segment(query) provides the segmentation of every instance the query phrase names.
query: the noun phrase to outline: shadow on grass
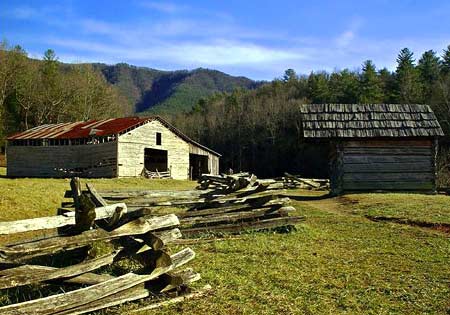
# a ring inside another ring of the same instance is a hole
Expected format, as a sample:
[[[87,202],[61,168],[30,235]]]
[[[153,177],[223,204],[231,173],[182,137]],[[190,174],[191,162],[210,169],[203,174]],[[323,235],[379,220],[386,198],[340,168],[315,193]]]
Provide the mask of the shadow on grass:
[[[291,195],[287,194],[284,196],[288,197],[293,200],[300,201],[307,201],[322,200],[331,198],[336,197],[330,193],[327,194],[318,196],[307,196]]]
[[[450,234],[450,224],[446,223],[436,223],[416,220],[412,220],[405,218],[401,218],[382,216],[377,216],[365,215],[366,218],[372,221],[377,222],[390,222],[399,224],[403,224],[413,226],[431,229],[439,231],[448,234]]]

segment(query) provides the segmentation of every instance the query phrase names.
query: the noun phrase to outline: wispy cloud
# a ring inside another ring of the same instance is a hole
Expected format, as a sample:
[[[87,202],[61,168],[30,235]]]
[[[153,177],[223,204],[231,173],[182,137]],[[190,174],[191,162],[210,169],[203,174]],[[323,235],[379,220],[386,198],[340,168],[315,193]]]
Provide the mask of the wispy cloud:
[[[26,20],[46,25],[49,32],[47,36],[32,31],[22,34],[17,31],[16,39],[24,40],[20,44],[32,43],[38,47],[53,47],[62,61],[73,62],[95,61],[108,63],[127,62],[142,66],[158,67],[169,70],[184,68],[209,67],[239,75],[248,75],[257,79],[269,79],[282,74],[285,69],[294,68],[300,73],[307,73],[313,70],[333,70],[337,67],[357,68],[365,59],[371,59],[380,67],[386,66],[393,69],[396,55],[401,48],[409,47],[419,54],[426,49],[434,49],[439,51],[450,42],[450,38],[444,38],[440,35],[435,37],[393,37],[385,36],[381,39],[365,33],[368,23],[361,17],[350,17],[345,25],[332,30],[325,35],[302,32],[295,30],[245,26],[240,20],[224,12],[211,11],[206,8],[197,8],[173,2],[149,1],[134,2],[134,4],[148,8],[142,11],[154,10],[158,13],[151,19],[146,18],[126,19],[110,19],[77,14],[57,5],[44,7],[22,6],[11,7],[7,12],[0,12],[1,17],[7,14],[9,19]],[[35,48],[30,51],[36,51],[41,48]]]
[[[41,15],[41,12],[34,8],[26,6],[21,6],[14,8],[9,12],[4,12],[3,15],[8,15],[13,18],[26,20],[30,19],[35,18]]]
[[[168,13],[171,14],[181,12],[187,10],[189,7],[186,5],[181,5],[169,2],[163,1],[165,2],[149,1],[143,1],[139,2],[139,5],[145,8],[146,8],[159,11],[164,13]]]
[[[206,43],[189,42],[173,43],[154,43],[151,47],[145,48],[111,45],[88,41],[50,38],[45,41],[50,44],[58,47],[91,54],[100,54],[100,58],[105,58],[109,60],[113,57],[117,58],[116,62],[120,62],[123,58],[136,61],[157,61],[163,59],[169,60],[179,65],[188,65],[193,67],[208,66],[221,66],[271,63],[290,60],[292,61],[305,58],[302,54],[294,51],[288,51],[269,48],[253,44],[231,41],[218,41]]]
[[[358,17],[354,18],[353,18],[348,28],[336,37],[335,41],[338,47],[343,48],[347,47],[352,43],[361,27],[363,23],[362,19]]]

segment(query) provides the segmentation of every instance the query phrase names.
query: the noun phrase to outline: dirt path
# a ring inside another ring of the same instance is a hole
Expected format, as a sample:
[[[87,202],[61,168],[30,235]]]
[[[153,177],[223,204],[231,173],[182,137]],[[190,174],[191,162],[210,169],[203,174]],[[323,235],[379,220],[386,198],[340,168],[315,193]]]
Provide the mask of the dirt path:
[[[352,207],[358,204],[358,200],[350,198],[346,196],[332,197],[327,197],[325,193],[312,195],[312,197],[309,192],[306,196],[292,196],[293,199],[303,204],[315,209],[328,212],[340,216],[355,216],[369,220],[373,222],[387,222],[412,226],[415,227],[430,231],[437,231],[449,235],[450,233],[450,224],[442,223],[443,224],[412,220],[405,218],[378,216],[374,216],[364,215],[352,212]]]

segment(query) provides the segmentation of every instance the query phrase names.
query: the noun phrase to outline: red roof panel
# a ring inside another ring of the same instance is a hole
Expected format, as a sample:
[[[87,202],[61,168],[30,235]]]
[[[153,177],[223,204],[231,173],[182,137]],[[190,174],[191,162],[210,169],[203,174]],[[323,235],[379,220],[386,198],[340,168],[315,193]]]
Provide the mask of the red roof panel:
[[[126,130],[154,119],[154,118],[127,117],[125,118],[119,118],[100,120],[92,120],[84,122],[67,123],[63,123],[39,126],[14,135],[9,137],[8,140],[23,139],[70,139],[87,138],[92,135],[101,136],[111,135],[120,133]]]
[[[107,136],[121,133],[129,129],[135,128],[143,124],[153,120],[157,120],[182,139],[209,152],[213,153],[215,155],[220,156],[220,154],[198,143],[190,138],[159,116],[155,116],[151,117],[135,117],[115,118],[100,120],[92,120],[83,122],[65,123],[42,125],[13,135],[7,138],[7,140],[48,139],[79,139],[88,138],[93,135],[98,136]]]

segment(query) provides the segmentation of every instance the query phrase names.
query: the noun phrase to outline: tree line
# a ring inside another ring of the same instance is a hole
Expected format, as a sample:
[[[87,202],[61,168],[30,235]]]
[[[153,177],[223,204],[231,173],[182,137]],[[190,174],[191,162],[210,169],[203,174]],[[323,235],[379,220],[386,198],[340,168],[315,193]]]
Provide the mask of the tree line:
[[[440,56],[432,50],[426,51],[416,63],[413,52],[406,47],[398,53],[396,71],[390,71],[385,68],[378,70],[371,60],[363,62],[361,69],[353,71],[346,69],[330,73],[325,71],[313,72],[308,75],[297,75],[293,69],[286,70],[284,76],[254,90],[246,90],[240,89],[228,94],[217,94],[209,98],[201,100],[190,113],[173,115],[168,119],[190,136],[222,153],[223,157],[221,161],[223,169],[250,170],[262,176],[276,176],[285,171],[301,172],[306,175],[326,175],[326,148],[318,144],[314,146],[305,145],[301,138],[301,126],[298,108],[298,104],[317,103],[393,103],[428,104],[432,106],[446,134],[450,134],[450,44]],[[320,155],[317,150],[323,150]],[[313,174],[307,174],[314,170]]]
[[[308,75],[299,75],[289,68],[282,77],[253,89],[238,89],[230,93],[219,93],[201,100],[188,112],[165,113],[164,116],[191,137],[223,154],[221,164],[223,169],[250,170],[261,176],[277,176],[284,171],[301,172],[306,175],[326,175],[326,148],[320,145],[308,146],[302,141],[301,128],[298,105],[309,103],[422,103],[432,106],[446,134],[450,135],[450,45],[439,54],[431,50],[424,52],[416,62],[413,51],[403,48],[398,55],[396,70],[378,69],[371,60],[364,61],[360,70],[323,71],[313,72]],[[88,64],[71,65],[60,63],[53,50],[47,50],[41,60],[30,59],[22,48],[0,43],[0,148],[6,135],[43,124],[115,117],[132,114],[134,110],[127,100],[114,85],[108,83],[101,71]],[[317,150],[324,150],[318,155]],[[314,169],[314,174],[307,173]]]
[[[6,136],[15,132],[24,130],[38,125],[122,116],[130,113],[124,112],[122,106],[126,101],[113,86],[107,83],[101,72],[94,70],[90,64],[69,65],[60,63],[53,50],[45,51],[42,61],[28,58],[27,53],[19,46],[10,47],[4,41],[0,45],[0,148]]]

